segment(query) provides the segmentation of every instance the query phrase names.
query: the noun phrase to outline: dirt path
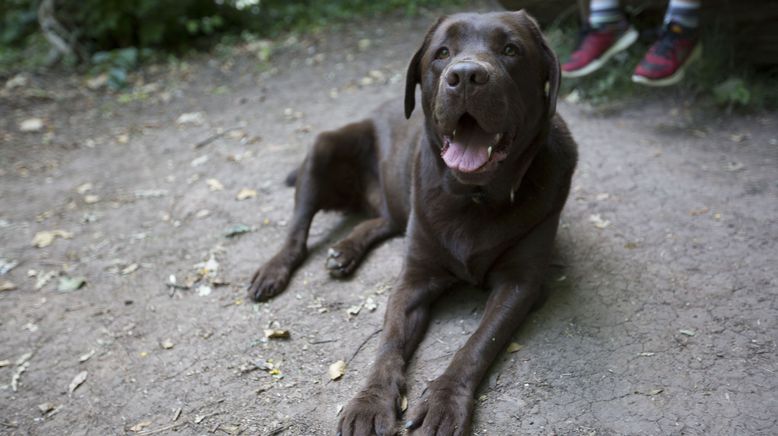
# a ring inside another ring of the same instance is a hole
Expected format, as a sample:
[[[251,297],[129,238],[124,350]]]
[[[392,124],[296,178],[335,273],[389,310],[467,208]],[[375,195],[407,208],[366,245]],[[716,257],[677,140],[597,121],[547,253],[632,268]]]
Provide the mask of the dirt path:
[[[292,205],[292,190],[281,186],[283,175],[299,161],[316,132],[358,118],[385,99],[400,95],[405,64],[428,20],[369,22],[354,30],[286,44],[274,55],[273,70],[262,73],[250,51],[145,72],[146,92],[119,104],[115,96],[92,92],[76,79],[33,79],[28,88],[6,91],[0,102],[0,258],[20,263],[1,278],[18,288],[0,292],[0,361],[8,360],[0,370],[0,434],[24,434],[221,433],[319,435],[332,433],[338,410],[361,384],[377,344],[371,339],[352,360],[343,379],[329,383],[326,368],[335,360],[347,360],[380,325],[390,284],[400,268],[403,239],[389,241],[372,254],[351,281],[331,281],[323,268],[325,248],[345,227],[340,215],[321,215],[313,226],[313,253],[284,295],[267,304],[249,304],[243,291],[251,272],[279,246]],[[667,97],[605,116],[564,102],[560,108],[580,145],[581,160],[558,240],[558,258],[548,281],[551,296],[514,337],[524,348],[502,356],[479,393],[475,435],[554,434],[769,435],[778,429],[778,338],[775,263],[778,252],[778,124],[775,114],[735,117],[701,115]],[[477,324],[485,299],[485,293],[467,290],[452,294],[436,312],[434,324],[411,367],[409,401],[416,401],[426,381],[435,377]],[[73,235],[37,249],[30,244],[37,232],[63,230]],[[63,277],[85,277],[86,286],[68,293],[57,290]],[[34,116],[44,120],[42,132],[20,133],[18,123]],[[291,340],[266,340],[262,331],[271,326],[290,330]],[[202,112],[202,123],[175,124],[182,113]],[[223,233],[238,223],[255,230],[229,239]],[[374,312],[365,307],[355,317],[346,310],[369,299],[378,305]],[[193,145],[232,126],[237,128],[197,149]],[[182,287],[204,273],[210,274],[187,289],[169,286],[171,274]],[[83,371],[87,378],[71,393],[68,385]],[[235,200],[243,187],[257,192],[254,198]],[[50,272],[61,274],[35,290],[37,282]],[[52,90],[48,95],[24,93],[33,87]]]

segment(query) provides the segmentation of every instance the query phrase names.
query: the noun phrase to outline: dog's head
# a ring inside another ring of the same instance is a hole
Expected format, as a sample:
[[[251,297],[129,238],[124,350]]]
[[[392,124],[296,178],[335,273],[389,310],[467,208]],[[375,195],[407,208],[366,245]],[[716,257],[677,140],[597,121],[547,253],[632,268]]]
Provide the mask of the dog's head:
[[[407,72],[405,102],[405,113],[408,118],[415,107],[415,86],[421,85],[421,103],[425,114],[430,142],[457,179],[464,184],[481,185],[488,184],[503,167],[512,168],[512,164],[528,158],[525,154],[538,137],[547,133],[555,111],[560,75],[558,60],[542,35],[536,21],[522,11],[484,14],[459,14],[440,18],[429,30],[421,46],[412,59]]]

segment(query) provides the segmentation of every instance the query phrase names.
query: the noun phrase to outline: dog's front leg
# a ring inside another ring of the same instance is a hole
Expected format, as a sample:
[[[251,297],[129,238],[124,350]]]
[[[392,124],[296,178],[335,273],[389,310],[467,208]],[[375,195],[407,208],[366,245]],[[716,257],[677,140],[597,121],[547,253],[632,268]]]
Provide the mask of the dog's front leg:
[[[400,408],[401,396],[405,390],[405,367],[422,338],[427,327],[431,303],[444,291],[454,283],[452,278],[431,279],[430,268],[411,268],[407,264],[399,284],[391,295],[387,306],[379,349],[366,384],[344,409],[338,423],[338,435],[347,436],[395,435],[395,425]]]
[[[537,298],[545,273],[558,223],[558,214],[543,222],[515,247],[502,256],[489,275],[488,283],[494,289],[487,302],[483,317],[477,329],[457,353],[441,376],[429,383],[419,404],[415,405],[405,426],[414,430],[413,435],[459,436],[469,434],[476,390],[497,355],[505,349],[512,335],[523,320]]]

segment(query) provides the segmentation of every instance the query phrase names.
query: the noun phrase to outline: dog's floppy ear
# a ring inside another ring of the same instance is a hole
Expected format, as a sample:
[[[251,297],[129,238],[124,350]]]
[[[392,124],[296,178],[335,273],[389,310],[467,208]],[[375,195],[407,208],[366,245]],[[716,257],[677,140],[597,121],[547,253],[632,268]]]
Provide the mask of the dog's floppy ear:
[[[421,60],[428,48],[432,36],[442,22],[446,17],[442,16],[430,27],[425,36],[423,43],[416,52],[411,60],[407,70],[406,77],[405,100],[404,99],[405,115],[409,119],[415,107],[415,86],[421,82],[421,75],[420,66]]]
[[[528,14],[522,9],[518,13],[520,17],[526,24],[541,47],[542,51],[543,60],[545,64],[547,75],[544,84],[545,88],[544,91],[546,99],[546,113],[547,121],[550,123],[555,114],[558,94],[560,85],[561,71],[560,65],[557,56],[543,35],[538,24],[533,17]]]

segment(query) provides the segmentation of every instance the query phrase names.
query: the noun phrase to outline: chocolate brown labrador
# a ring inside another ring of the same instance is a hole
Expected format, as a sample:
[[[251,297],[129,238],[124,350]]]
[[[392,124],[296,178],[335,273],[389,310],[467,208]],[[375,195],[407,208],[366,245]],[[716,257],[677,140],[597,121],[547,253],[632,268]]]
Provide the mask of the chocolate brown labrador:
[[[460,435],[469,433],[476,390],[494,359],[502,351],[538,297],[577,160],[576,145],[565,124],[555,110],[560,77],[559,62],[533,19],[521,11],[483,14],[459,14],[441,18],[429,30],[407,69],[403,118],[399,102],[391,102],[377,110],[370,118],[319,135],[300,168],[289,176],[296,184],[294,215],[282,249],[255,273],[250,286],[250,296],[263,301],[283,291],[293,272],[305,258],[309,226],[317,210],[328,209],[359,212],[370,217],[329,250],[326,267],[334,277],[342,277],[352,273],[369,249],[380,241],[405,231],[408,237],[404,265],[388,303],[378,353],[363,388],[343,410],[337,423],[339,436],[394,435],[402,396],[406,388],[404,371],[428,324],[431,304],[462,283],[491,290],[480,325],[442,373],[428,385],[421,399],[412,408],[404,425],[415,435]],[[422,114],[414,114],[416,85],[420,85]]]

